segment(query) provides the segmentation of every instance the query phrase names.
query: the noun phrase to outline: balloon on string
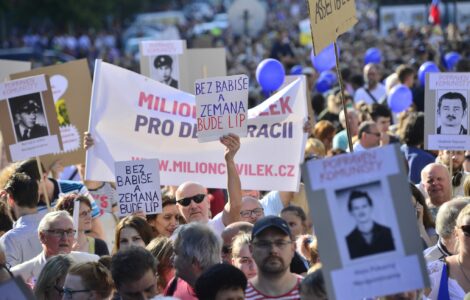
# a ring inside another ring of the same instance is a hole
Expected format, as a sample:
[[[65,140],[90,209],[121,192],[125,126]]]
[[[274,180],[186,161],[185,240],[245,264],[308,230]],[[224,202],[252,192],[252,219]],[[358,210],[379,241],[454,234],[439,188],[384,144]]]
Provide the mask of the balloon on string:
[[[460,54],[454,51],[445,54],[444,59],[446,66],[447,70],[453,70],[454,67],[459,60],[460,60],[461,56]]]
[[[294,65],[290,70],[290,74],[293,75],[301,75],[303,69],[301,65]]]
[[[425,83],[426,73],[440,72],[439,68],[438,67],[435,63],[431,61],[427,61],[421,65],[418,71],[418,78],[422,86],[425,86]]]
[[[268,58],[261,61],[256,70],[256,78],[263,90],[269,92],[277,90],[281,86],[284,81],[285,75],[285,71],[283,66],[277,59]]]
[[[382,60],[382,54],[379,48],[369,48],[366,52],[364,56],[364,63],[367,64],[372,63],[379,64]]]
[[[318,72],[322,72],[334,68],[336,64],[336,59],[334,51],[334,44],[332,43],[327,47],[320,52],[316,57],[312,49],[311,54],[311,60],[314,67]],[[340,51],[339,47],[337,47],[338,49],[337,53],[339,58]]]
[[[413,97],[411,91],[406,85],[400,84],[392,88],[392,89],[387,99],[390,109],[395,113],[399,113],[405,110],[410,107],[413,101]]]
[[[324,93],[331,89],[337,83],[337,79],[336,75],[333,71],[329,70],[328,71],[324,71],[322,72],[317,80],[316,84],[316,88],[319,93]]]

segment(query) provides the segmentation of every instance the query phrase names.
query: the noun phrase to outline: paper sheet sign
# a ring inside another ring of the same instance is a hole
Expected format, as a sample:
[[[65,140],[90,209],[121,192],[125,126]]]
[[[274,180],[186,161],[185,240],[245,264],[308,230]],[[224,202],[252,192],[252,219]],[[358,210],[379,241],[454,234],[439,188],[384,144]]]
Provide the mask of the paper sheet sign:
[[[147,215],[156,214],[162,212],[159,167],[159,163],[158,159],[144,159],[146,160],[123,161],[115,162],[116,188],[119,201],[118,205],[119,215],[124,216],[140,211]]]
[[[217,140],[222,136],[229,133],[233,133],[243,137],[247,137],[247,119],[249,78],[245,75],[235,75],[233,76],[211,78],[196,80],[195,85],[197,124],[197,136],[199,142],[205,142]]]
[[[309,11],[314,51],[315,55],[317,55],[325,48],[333,42],[335,42],[339,35],[347,31],[357,22],[356,15],[356,8],[354,0],[308,0]]]

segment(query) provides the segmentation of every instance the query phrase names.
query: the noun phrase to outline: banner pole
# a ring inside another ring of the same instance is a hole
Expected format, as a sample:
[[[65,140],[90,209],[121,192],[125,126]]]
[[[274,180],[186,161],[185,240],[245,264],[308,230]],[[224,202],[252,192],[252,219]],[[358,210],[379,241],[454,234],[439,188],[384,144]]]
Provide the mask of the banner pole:
[[[453,175],[453,165],[452,156],[454,155],[454,151],[449,151],[449,166],[450,180],[451,194],[452,198],[454,195],[454,191],[452,183]]]
[[[42,181],[41,187],[38,188],[42,188],[44,197],[46,204],[48,212],[51,211],[50,203],[47,191],[46,185],[46,181]],[[41,180],[43,177],[44,171],[41,164],[40,157],[38,156],[36,156],[36,160]],[[48,180],[47,178],[46,176],[46,180]]]
[[[345,101],[344,90],[344,86],[339,65],[339,60],[337,42],[335,39],[334,44],[334,49],[336,61],[336,67],[339,85],[340,85],[341,97],[344,115],[345,115],[346,130],[348,139],[349,149],[351,153],[353,153],[353,149],[352,138],[351,136],[349,123],[346,104]]]

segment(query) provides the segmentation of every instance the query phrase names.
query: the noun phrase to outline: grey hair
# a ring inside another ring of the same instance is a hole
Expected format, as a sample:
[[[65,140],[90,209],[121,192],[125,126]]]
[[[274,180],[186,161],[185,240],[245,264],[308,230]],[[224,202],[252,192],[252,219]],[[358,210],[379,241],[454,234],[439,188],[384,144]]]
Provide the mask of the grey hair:
[[[196,259],[199,263],[202,270],[204,270],[213,265],[221,262],[221,252],[222,240],[206,225],[198,222],[195,222],[179,226],[176,232],[176,238],[174,246],[175,248],[175,252],[183,256]]]
[[[51,227],[49,225],[58,219],[63,218],[69,219],[72,223],[73,225],[73,220],[69,213],[67,211],[61,210],[63,211],[55,211],[47,213],[41,220],[38,226],[38,233],[43,232]]]
[[[41,300],[45,300],[49,298],[48,293],[54,286],[60,278],[65,277],[69,269],[73,263],[73,259],[68,255],[56,255],[47,261],[39,276],[34,288],[34,292],[36,299]]]
[[[439,236],[443,238],[447,238],[451,236],[454,231],[456,225],[456,221],[459,214],[462,209],[468,204],[470,204],[470,197],[459,197],[451,200],[445,203],[440,207],[436,217],[436,231]]]

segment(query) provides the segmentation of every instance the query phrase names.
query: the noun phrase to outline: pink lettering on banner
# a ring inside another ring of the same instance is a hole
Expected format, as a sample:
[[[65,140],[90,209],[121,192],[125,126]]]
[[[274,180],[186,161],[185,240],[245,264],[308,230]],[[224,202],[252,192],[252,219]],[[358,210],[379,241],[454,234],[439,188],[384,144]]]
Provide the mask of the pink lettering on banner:
[[[190,117],[196,120],[196,107],[184,102],[176,101],[178,100],[169,101],[168,102],[166,98],[152,95],[141,91],[139,95],[138,104],[139,107],[143,107],[147,109],[161,112],[183,117]]]
[[[327,182],[334,181],[338,179],[364,175],[370,173],[377,172],[382,166],[383,162],[379,160],[375,151],[366,151],[353,155],[338,156],[332,159],[322,161],[322,165],[323,169],[320,178],[321,182]]]
[[[259,113],[259,117],[260,116],[279,115],[290,114],[293,112],[291,106],[289,102],[291,97],[287,96],[285,97],[281,97],[278,102],[275,103],[270,105],[267,110],[264,111]]]

